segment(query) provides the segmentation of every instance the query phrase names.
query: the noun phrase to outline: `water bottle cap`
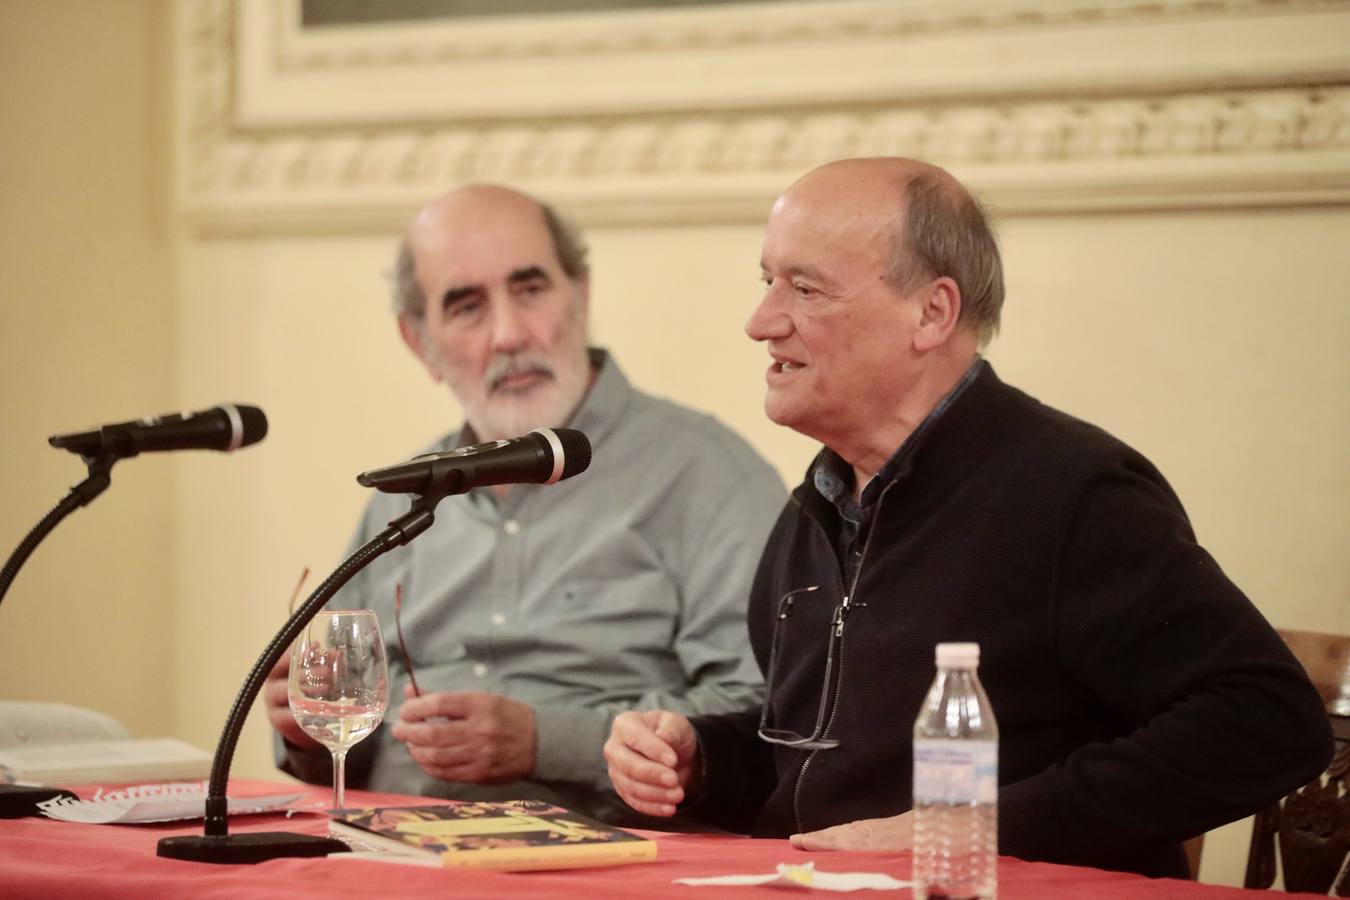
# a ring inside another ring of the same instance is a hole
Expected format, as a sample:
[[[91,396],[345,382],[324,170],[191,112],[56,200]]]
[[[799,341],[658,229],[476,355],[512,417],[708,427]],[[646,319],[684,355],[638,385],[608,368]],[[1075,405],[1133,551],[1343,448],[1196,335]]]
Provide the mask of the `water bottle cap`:
[[[964,643],[940,643],[936,645],[936,663],[939,668],[977,668],[980,657],[980,648],[978,643],[966,642]]]

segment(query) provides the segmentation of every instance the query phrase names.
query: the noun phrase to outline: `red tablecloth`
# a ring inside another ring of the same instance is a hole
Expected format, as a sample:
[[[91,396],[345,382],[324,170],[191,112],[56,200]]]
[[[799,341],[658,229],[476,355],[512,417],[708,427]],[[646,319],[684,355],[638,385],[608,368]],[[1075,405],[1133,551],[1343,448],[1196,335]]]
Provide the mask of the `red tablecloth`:
[[[255,865],[224,866],[164,859],[156,856],[156,842],[165,835],[201,833],[201,823],[165,825],[86,825],[36,818],[0,821],[0,898],[230,898],[401,898],[604,898],[663,897],[703,900],[786,896],[782,889],[763,887],[695,887],[673,884],[674,878],[773,872],[777,863],[814,861],[819,870],[883,872],[907,881],[911,865],[907,854],[857,853],[806,853],[793,850],[784,840],[645,832],[659,842],[656,863],[552,872],[510,873],[436,869],[366,861],[323,859],[278,859]],[[1098,900],[1152,898],[1256,898],[1262,893],[1173,880],[1151,880],[1136,876],[1003,858],[999,870],[999,898],[1083,897]],[[230,831],[286,831],[326,834],[326,818],[314,814],[232,817]],[[433,802],[423,798],[350,791],[348,805],[412,805]],[[271,783],[239,782],[231,784],[230,797],[277,792],[284,786]],[[854,896],[909,898],[908,890],[863,893]],[[331,795],[315,789],[298,804],[322,803]]]

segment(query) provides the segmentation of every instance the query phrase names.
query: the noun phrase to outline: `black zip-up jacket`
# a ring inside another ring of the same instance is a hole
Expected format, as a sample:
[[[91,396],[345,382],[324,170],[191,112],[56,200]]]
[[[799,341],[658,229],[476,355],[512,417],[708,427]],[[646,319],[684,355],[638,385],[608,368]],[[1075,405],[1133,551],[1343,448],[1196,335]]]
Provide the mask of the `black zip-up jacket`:
[[[812,752],[769,745],[756,737],[760,711],[695,718],[704,761],[704,791],[688,812],[708,823],[761,836],[784,836],[863,818],[895,815],[911,808],[912,726],[932,677],[934,645],[946,641],[977,641],[982,647],[980,674],[1000,728],[999,852],[1012,856],[1179,877],[1187,873],[1179,842],[1255,810],[1319,775],[1333,750],[1327,715],[1302,669],[1264,618],[1196,542],[1179,500],[1149,461],[1109,435],[1001,383],[988,364],[925,434],[884,492],[852,548],[838,551],[839,513],[813,486],[814,462],[775,525],[759,568],[749,610],[750,639],[765,671],[780,601],[787,592],[818,584],[819,590],[794,595],[791,613],[779,623],[779,656],[768,700],[770,726],[809,734],[816,721],[831,615],[850,594],[826,736],[839,740],[837,748]],[[840,552],[863,550],[854,590],[844,586]]]

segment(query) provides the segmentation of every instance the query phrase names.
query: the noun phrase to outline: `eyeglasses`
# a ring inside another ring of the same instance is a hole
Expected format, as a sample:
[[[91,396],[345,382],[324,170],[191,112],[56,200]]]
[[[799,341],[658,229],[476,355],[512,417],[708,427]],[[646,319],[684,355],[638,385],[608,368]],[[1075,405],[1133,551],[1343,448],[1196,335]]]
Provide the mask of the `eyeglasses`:
[[[766,742],[803,750],[822,750],[837,747],[839,740],[824,737],[836,677],[835,659],[842,640],[844,623],[851,608],[862,604],[850,604],[847,598],[834,608],[829,627],[829,640],[816,723],[809,736],[803,736],[789,729],[776,729],[767,727],[779,652],[780,637],[784,622],[792,613],[796,595],[817,591],[820,586],[816,585],[790,591],[783,596],[779,603],[771,644],[765,696],[757,735]]]
[[[305,565],[291,595],[288,606],[288,618],[295,613],[295,607],[302,589],[309,574],[309,568]]]
[[[401,624],[401,614],[403,595],[401,583],[396,583],[395,596],[394,614],[398,643],[401,656],[409,677],[415,698],[420,697],[421,693],[415,677],[412,661],[408,652]]]

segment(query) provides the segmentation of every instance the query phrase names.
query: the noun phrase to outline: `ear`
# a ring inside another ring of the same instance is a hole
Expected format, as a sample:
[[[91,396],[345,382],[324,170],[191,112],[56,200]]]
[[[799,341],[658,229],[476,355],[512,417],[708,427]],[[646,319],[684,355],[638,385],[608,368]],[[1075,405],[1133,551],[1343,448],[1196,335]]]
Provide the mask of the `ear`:
[[[397,320],[400,333],[403,340],[413,354],[425,367],[434,383],[440,383],[444,380],[442,373],[433,365],[430,357],[425,348],[426,332],[424,323],[414,319],[405,313],[399,315]]]
[[[961,308],[960,288],[951,277],[944,276],[936,279],[921,288],[915,299],[920,305],[918,322],[914,335],[914,346],[917,351],[924,352],[936,349],[947,343],[957,329]]]

